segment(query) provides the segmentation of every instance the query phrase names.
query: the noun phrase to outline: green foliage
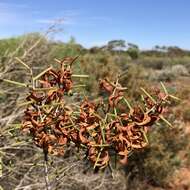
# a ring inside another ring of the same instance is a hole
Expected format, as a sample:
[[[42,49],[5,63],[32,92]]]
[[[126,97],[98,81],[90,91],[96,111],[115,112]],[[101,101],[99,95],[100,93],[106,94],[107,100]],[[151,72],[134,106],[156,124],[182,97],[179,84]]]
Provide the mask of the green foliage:
[[[139,56],[139,50],[136,48],[129,48],[127,51],[128,55],[132,58],[130,59],[137,59]]]
[[[13,37],[15,38],[5,39],[1,39],[0,42],[0,57],[2,58],[4,57],[9,53],[13,51],[15,51],[15,50],[20,44],[23,37]]]
[[[111,40],[113,41],[109,41],[107,45],[107,49],[111,51],[118,50],[118,51],[123,49],[126,48],[126,45],[124,40]]]
[[[65,56],[73,56],[80,55],[84,53],[84,49],[80,44],[76,44],[75,41],[71,40],[73,41],[69,41],[71,42],[64,44],[66,43],[57,42],[53,43],[52,46],[53,50],[52,55],[57,58],[59,59],[64,57]]]

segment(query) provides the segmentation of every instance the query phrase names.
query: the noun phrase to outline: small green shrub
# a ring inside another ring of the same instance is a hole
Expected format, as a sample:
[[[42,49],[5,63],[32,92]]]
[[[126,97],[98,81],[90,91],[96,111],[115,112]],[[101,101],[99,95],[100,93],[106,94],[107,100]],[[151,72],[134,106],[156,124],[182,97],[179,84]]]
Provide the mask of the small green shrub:
[[[132,59],[134,60],[138,58],[139,56],[139,50],[135,48],[129,48],[127,51],[128,54],[131,58]]]

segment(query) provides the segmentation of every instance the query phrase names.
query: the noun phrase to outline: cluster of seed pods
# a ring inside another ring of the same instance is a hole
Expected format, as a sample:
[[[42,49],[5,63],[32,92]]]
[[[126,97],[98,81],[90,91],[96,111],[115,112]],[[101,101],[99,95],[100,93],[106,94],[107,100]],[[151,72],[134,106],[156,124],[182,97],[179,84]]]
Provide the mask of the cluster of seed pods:
[[[94,164],[94,168],[104,168],[109,165],[112,155],[114,154],[118,155],[119,162],[124,165],[127,164],[128,155],[133,151],[138,149],[142,149],[148,145],[148,141],[146,135],[149,129],[160,117],[163,111],[163,104],[168,100],[168,95],[159,91],[156,92],[156,96],[152,97],[143,89],[145,93],[143,100],[143,105],[132,108],[125,97],[125,93],[126,89],[119,84],[119,79],[113,83],[107,79],[100,80],[100,90],[106,91],[107,96],[102,97],[97,101],[92,101],[85,97],[79,104],[77,103],[69,104],[65,97],[73,90],[73,80],[72,65],[75,59],[69,57],[59,61],[60,67],[58,70],[52,68],[45,70],[33,83],[33,87],[29,89],[29,94],[26,99],[28,103],[24,113],[22,124],[22,130],[29,132],[32,137],[34,142],[38,147],[42,148],[45,154],[63,155],[64,153],[65,147],[72,143],[77,147],[85,150],[86,154],[86,158]],[[126,107],[126,109],[120,109],[121,105]]]

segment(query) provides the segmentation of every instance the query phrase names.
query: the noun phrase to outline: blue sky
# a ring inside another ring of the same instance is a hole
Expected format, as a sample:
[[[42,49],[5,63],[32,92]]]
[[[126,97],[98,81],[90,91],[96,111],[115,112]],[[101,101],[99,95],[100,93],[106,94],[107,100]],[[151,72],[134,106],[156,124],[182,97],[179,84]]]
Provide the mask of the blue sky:
[[[35,31],[43,31],[49,27],[55,19],[64,19],[60,27],[64,30],[58,34],[54,35],[54,39],[60,39],[66,42],[73,35],[77,41],[87,47],[105,44],[107,41],[117,39],[123,39],[129,42],[138,44],[141,49],[146,49],[151,48],[155,45],[176,45],[182,48],[190,49],[190,0],[0,0],[0,38],[13,36]]]

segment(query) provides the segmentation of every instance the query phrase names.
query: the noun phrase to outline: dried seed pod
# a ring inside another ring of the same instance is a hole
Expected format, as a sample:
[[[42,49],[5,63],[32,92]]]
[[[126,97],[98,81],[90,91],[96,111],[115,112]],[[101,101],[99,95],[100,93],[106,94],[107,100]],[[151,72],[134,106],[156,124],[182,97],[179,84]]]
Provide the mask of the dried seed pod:
[[[107,79],[100,80],[100,88],[108,93],[106,101],[101,97],[101,101],[90,101],[86,98],[82,99],[80,106],[76,105],[76,109],[69,105],[68,106],[64,95],[71,91],[73,86],[71,67],[76,58],[66,57],[62,61],[56,60],[60,65],[59,71],[50,68],[39,74],[35,79],[35,88],[30,89],[29,94],[26,99],[29,102],[25,111],[22,123],[22,130],[29,132],[32,137],[34,142],[38,147],[42,148],[44,152],[55,155],[63,155],[64,153],[65,146],[72,142],[76,147],[85,149],[87,158],[94,164],[94,168],[105,168],[110,163],[111,151],[113,151],[120,156],[120,164],[127,165],[129,152],[133,151],[137,149],[142,149],[148,145],[146,135],[150,126],[152,126],[160,117],[163,112],[163,104],[169,96],[165,93],[161,93],[159,89],[154,92],[154,98],[143,89],[143,92],[147,95],[144,99],[144,107],[137,106],[133,108],[127,101],[128,110],[121,100],[124,99],[124,89],[119,83],[119,78],[116,82],[112,82]]]

